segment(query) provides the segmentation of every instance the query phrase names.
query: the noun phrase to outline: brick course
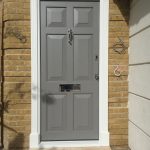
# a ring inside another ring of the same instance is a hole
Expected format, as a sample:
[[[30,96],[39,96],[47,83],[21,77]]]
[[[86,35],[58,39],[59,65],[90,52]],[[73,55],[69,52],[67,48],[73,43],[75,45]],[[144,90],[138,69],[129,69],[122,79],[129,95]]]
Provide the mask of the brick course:
[[[27,43],[20,43],[20,41],[14,37],[8,37],[3,39],[4,63],[4,82],[3,86],[4,92],[4,102],[9,101],[9,104],[7,110],[4,115],[4,141],[5,149],[28,149],[29,145],[29,139],[31,119],[31,79],[31,67],[30,36],[30,0],[4,0],[4,18],[4,28],[3,30],[5,34],[7,27],[17,27],[27,38]],[[119,35],[124,41],[126,46],[128,46],[129,36],[128,20],[129,16],[129,0],[110,0],[109,31],[109,96],[109,122],[110,142],[112,146],[121,146],[127,147],[128,143],[128,54],[127,50],[126,53],[121,55],[113,51],[113,44],[117,41]],[[122,71],[122,76],[119,78],[114,76],[113,72],[115,64],[120,64]]]

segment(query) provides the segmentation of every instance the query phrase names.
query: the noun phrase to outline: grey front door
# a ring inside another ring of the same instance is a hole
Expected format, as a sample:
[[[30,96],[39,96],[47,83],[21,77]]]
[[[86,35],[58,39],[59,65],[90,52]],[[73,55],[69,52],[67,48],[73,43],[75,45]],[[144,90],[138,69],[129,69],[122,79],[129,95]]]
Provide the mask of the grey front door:
[[[41,1],[41,74],[41,141],[63,140],[95,140],[99,138],[99,83],[98,79],[99,45],[99,2],[79,2]]]

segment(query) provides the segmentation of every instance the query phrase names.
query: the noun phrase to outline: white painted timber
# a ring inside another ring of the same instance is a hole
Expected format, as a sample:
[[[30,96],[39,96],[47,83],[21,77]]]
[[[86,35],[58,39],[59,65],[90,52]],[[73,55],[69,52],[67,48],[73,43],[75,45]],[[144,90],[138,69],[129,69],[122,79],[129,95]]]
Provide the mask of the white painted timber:
[[[129,92],[134,93],[147,98],[150,98],[150,64],[146,64],[144,65],[130,66],[129,69]]]
[[[131,64],[135,64],[144,63],[150,62],[150,27],[145,30],[130,38],[130,51],[129,55],[130,55],[129,59],[129,63]]]
[[[130,36],[131,36],[136,33],[148,26],[150,25],[150,0],[138,0],[138,2],[135,2],[135,6],[134,4],[132,8],[131,6],[130,15]],[[136,0],[133,0],[133,4],[134,2]]]
[[[31,0],[31,51],[32,77],[32,89],[31,110],[31,125],[30,144],[30,148],[42,148],[63,147],[81,147],[102,146],[109,146],[109,142],[108,121],[108,34],[109,12],[109,0],[101,0],[100,3],[100,10],[99,14],[100,20],[100,29],[99,33],[100,37],[99,42],[100,47],[99,51],[100,55],[99,64],[99,72],[100,76],[99,81],[99,139],[95,141],[50,141],[42,142],[40,139],[40,8],[40,0]]]
[[[131,94],[129,94],[129,120],[130,120],[146,133],[150,136],[150,100],[148,100],[144,98]]]
[[[131,149],[132,150],[150,150],[150,137],[148,136],[141,130],[133,124],[134,123],[129,122],[129,146]]]

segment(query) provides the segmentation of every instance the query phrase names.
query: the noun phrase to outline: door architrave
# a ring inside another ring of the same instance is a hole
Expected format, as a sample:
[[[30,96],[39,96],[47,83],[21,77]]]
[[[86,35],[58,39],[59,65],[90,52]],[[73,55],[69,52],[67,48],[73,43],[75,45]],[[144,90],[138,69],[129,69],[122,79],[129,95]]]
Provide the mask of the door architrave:
[[[30,148],[41,148],[62,147],[78,147],[99,146],[109,146],[109,142],[108,121],[108,33],[109,13],[109,0],[100,0],[100,29],[99,33],[100,37],[99,42],[100,47],[99,50],[99,75],[100,73],[99,82],[99,140],[77,141],[50,141],[44,142],[40,141],[40,0],[31,0],[31,6],[30,4],[31,14],[31,65],[32,69],[31,70],[31,103],[31,125],[30,144]]]

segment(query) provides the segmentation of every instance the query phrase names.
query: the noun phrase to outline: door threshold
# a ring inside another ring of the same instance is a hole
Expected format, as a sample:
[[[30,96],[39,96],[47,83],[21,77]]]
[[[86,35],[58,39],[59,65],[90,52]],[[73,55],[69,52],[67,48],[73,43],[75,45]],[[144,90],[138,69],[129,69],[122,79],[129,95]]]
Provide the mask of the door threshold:
[[[57,147],[47,148],[33,149],[29,149],[32,150],[111,150],[111,148],[107,146],[94,146],[92,147]]]
[[[56,150],[110,150],[109,146],[105,145],[99,140],[89,140],[85,141],[43,141],[45,142],[41,141],[36,147],[33,147],[33,149],[31,147],[31,150],[36,150],[41,149]],[[96,149],[93,149],[94,148]]]
[[[54,141],[42,142],[40,143],[38,148],[51,148],[55,147],[59,148],[66,147],[64,148],[73,147],[71,148],[75,147],[73,148],[77,147],[75,148],[80,147],[96,147],[103,146],[100,142],[100,140],[87,140],[85,141]]]

